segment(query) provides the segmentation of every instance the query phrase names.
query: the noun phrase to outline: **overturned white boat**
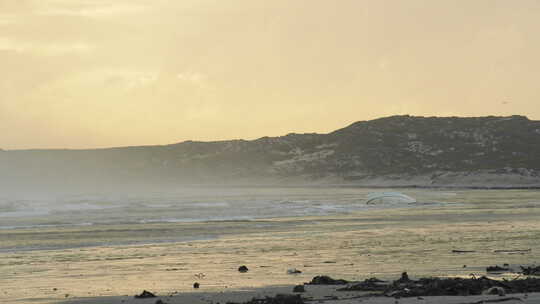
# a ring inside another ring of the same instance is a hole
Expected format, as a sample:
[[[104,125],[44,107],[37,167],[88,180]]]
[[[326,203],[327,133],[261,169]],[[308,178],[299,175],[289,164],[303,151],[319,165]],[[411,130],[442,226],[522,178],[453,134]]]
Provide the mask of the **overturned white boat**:
[[[368,194],[366,202],[366,204],[387,203],[417,203],[416,199],[399,192],[378,192],[376,193],[372,193]]]

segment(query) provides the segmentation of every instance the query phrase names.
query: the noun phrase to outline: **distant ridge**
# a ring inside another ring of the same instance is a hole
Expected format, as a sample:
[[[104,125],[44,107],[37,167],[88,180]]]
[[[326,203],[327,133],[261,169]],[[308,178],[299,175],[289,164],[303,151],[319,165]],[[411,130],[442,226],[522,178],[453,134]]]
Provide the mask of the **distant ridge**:
[[[480,187],[540,187],[540,121],[533,121],[523,116],[462,118],[458,117],[419,117],[404,115],[357,122],[328,134],[290,134],[279,137],[265,137],[254,140],[238,140],[207,142],[188,141],[164,146],[145,146],[87,150],[47,150],[1,151],[0,156],[0,180],[3,185],[25,185],[120,183],[152,184],[247,183],[315,183],[348,184],[364,186],[432,186]]]

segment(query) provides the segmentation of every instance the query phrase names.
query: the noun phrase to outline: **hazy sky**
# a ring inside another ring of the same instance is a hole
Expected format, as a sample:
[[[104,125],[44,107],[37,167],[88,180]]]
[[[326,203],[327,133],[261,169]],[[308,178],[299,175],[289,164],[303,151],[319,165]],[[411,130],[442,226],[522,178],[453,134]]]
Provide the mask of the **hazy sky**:
[[[474,116],[522,114],[540,120],[540,0],[450,0],[372,0],[0,0],[0,148],[76,148],[173,143],[189,139],[211,140],[283,135],[290,132],[328,132],[356,121],[397,114]]]

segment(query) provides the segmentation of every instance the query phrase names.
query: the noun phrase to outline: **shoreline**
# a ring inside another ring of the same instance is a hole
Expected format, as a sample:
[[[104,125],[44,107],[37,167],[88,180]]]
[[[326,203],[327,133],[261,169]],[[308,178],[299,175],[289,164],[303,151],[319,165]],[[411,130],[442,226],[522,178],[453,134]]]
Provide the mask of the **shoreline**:
[[[345,285],[310,285],[305,283],[297,286],[304,286],[305,292],[294,292],[295,285],[272,285],[256,288],[248,288],[223,291],[206,290],[204,285],[192,291],[171,291],[155,294],[156,297],[138,298],[133,295],[111,296],[101,296],[77,298],[68,298],[53,303],[62,304],[152,304],[158,303],[169,304],[212,304],[217,303],[252,304],[317,304],[321,303],[334,304],[355,304],[359,303],[372,304],[425,304],[429,303],[456,304],[505,303],[509,304],[520,303],[540,303],[540,292],[526,292],[502,294],[489,294],[485,293],[472,295],[406,296],[407,297],[386,295],[369,291],[339,291]]]

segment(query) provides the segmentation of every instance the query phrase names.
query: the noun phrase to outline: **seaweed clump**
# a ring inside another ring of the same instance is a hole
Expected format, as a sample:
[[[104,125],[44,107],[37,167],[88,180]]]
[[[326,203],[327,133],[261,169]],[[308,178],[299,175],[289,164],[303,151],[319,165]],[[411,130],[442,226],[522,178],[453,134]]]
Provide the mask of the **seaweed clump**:
[[[505,294],[518,293],[540,292],[540,278],[525,278],[510,280],[494,280],[483,276],[479,278],[474,277],[470,278],[421,278],[417,280],[411,280],[406,273],[403,273],[401,278],[391,283],[385,283],[379,280],[371,279],[361,282],[352,284],[338,290],[343,291],[380,291],[382,295],[394,297],[409,297],[432,296],[458,296],[479,295],[487,293],[491,289],[503,290]]]

